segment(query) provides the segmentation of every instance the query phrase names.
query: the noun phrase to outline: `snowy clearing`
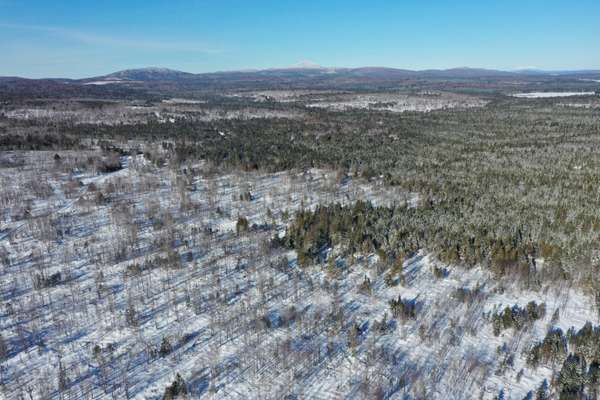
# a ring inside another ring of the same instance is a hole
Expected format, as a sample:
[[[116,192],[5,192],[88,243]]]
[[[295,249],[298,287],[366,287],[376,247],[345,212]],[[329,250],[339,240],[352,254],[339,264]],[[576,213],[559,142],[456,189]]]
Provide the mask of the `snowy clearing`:
[[[595,92],[531,92],[527,93],[519,93],[511,94],[512,97],[533,99],[540,98],[548,98],[563,97],[586,96],[591,96],[595,95]]]
[[[120,84],[128,82],[123,80],[117,79],[111,79],[113,80],[108,80],[92,81],[84,83],[84,85],[101,85],[116,84]]]
[[[475,97],[455,94],[441,93],[427,93],[416,95],[410,95],[394,93],[375,93],[371,94],[348,94],[329,97],[321,101],[309,103],[306,106],[310,108],[324,108],[336,111],[343,111],[353,109],[367,109],[394,112],[425,112],[442,109],[484,107],[488,101]]]

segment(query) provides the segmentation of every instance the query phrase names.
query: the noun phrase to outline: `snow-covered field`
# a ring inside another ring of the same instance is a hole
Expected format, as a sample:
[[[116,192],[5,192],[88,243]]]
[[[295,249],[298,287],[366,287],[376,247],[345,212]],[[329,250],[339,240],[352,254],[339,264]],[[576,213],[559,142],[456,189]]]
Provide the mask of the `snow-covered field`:
[[[527,98],[531,99],[540,98],[548,98],[563,97],[586,96],[591,96],[595,94],[594,92],[530,92],[526,93],[515,93],[510,96],[521,98]]]
[[[237,92],[227,95],[231,97],[246,97],[258,102],[272,101],[281,103],[300,102],[309,108],[323,108],[338,111],[354,109],[370,109],[397,112],[413,111],[424,112],[441,109],[481,107],[485,106],[489,101],[476,97],[452,93],[432,92],[426,92],[415,94],[405,94],[394,92],[356,93],[345,91],[321,90],[266,90],[262,91]]]
[[[405,112],[409,111],[418,112],[425,112],[442,109],[483,107],[489,102],[477,97],[446,93],[425,93],[417,95],[409,95],[397,93],[373,93],[371,94],[350,94],[340,95],[315,102],[307,104],[307,107],[320,108],[324,108],[339,111],[354,109],[369,109],[394,112]]]
[[[279,110],[259,109],[247,108],[242,110],[218,110],[220,109],[204,110],[196,114],[188,116],[193,120],[210,121],[224,119],[247,119],[270,118],[279,118],[298,119],[303,117],[303,113],[291,110]]]
[[[285,103],[317,98],[325,96],[338,94],[344,92],[329,90],[264,90],[262,91],[257,91],[237,92],[226,95],[229,97],[247,97],[252,99],[257,102],[274,101]]]
[[[294,211],[322,204],[368,200],[381,205],[405,203],[418,207],[418,195],[322,170],[298,172],[216,174],[202,163],[177,171],[153,166],[141,156],[123,159],[124,170],[98,175],[92,169],[71,171],[72,166],[94,154],[61,153],[58,161],[51,152],[5,154],[0,172],[0,292],[2,299],[0,330],[9,350],[0,372],[0,395],[5,398],[76,399],[122,398],[159,399],[178,372],[186,382],[192,398],[239,399],[408,399],[439,399],[494,398],[502,388],[506,399],[521,399],[553,373],[548,367],[525,367],[525,351],[545,334],[557,309],[560,315],[554,326],[580,328],[586,321],[599,322],[593,301],[575,287],[546,287],[539,291],[525,291],[512,280],[496,280],[482,268],[465,269],[441,264],[431,255],[419,251],[404,262],[405,283],[388,288],[377,268],[379,261],[374,254],[355,254],[353,258],[336,260],[341,273],[333,276],[321,265],[298,268],[294,252],[271,246],[271,237],[282,235]],[[520,331],[506,330],[494,337],[488,314],[506,305],[523,305],[532,300],[546,303],[546,317]],[[388,302],[399,295],[416,303],[417,318],[403,321],[391,317]],[[480,294],[464,304],[455,295],[458,288],[480,288]],[[249,232],[235,233],[239,216],[249,219]],[[387,314],[387,328],[379,332],[374,325]],[[445,277],[435,278],[433,266],[446,268]],[[366,276],[371,280],[370,292],[361,287]],[[356,324],[359,332],[351,345],[350,333]]]
[[[125,83],[127,82],[119,79],[106,79],[108,80],[90,81],[83,84],[86,85],[101,85],[116,84],[120,84]]]
[[[172,99],[168,99],[162,100],[163,103],[168,104],[204,104],[208,102],[205,100],[188,99],[182,98],[170,98]]]

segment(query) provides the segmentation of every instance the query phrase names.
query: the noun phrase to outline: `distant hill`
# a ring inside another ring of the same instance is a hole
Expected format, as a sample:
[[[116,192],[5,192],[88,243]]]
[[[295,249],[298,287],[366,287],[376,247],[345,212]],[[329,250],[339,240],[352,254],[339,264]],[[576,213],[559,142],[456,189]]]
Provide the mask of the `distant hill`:
[[[246,89],[285,89],[302,88],[325,89],[368,89],[389,88],[412,85],[419,81],[419,87],[427,89],[462,89],[476,88],[486,90],[501,90],[517,81],[522,84],[521,89],[527,89],[527,85],[538,88],[537,84],[557,83],[582,86],[584,81],[592,82],[600,79],[600,71],[587,70],[583,71],[547,71],[527,69],[516,71],[506,71],[465,67],[461,68],[424,70],[420,71],[383,67],[338,68],[324,67],[310,63],[303,63],[286,68],[278,68],[258,70],[228,71],[195,74],[171,69],[154,67],[124,70],[101,76],[75,80],[69,79],[27,79],[15,77],[0,77],[0,97],[6,98],[31,96],[40,97],[94,96],[103,97],[129,97],[174,95],[209,90]]]
[[[130,81],[174,81],[193,78],[195,74],[164,68],[149,67],[145,68],[124,70],[112,73],[108,75],[99,77],[82,80],[83,81],[117,81],[121,80]]]
[[[163,68],[147,68],[123,70],[103,76],[79,80],[83,82],[95,82],[108,81],[117,83],[119,81],[132,81],[147,82],[156,81],[207,80],[211,81],[216,79],[231,80],[256,80],[289,78],[326,77],[330,79],[356,77],[387,80],[392,79],[405,79],[419,77],[432,77],[465,78],[492,76],[509,76],[518,75],[518,72],[512,72],[471,68],[458,68],[442,70],[428,70],[420,71],[382,67],[336,68],[331,68],[314,65],[303,64],[286,68],[275,68],[259,70],[213,72],[196,74]]]
[[[150,68],[132,69],[116,72],[105,76],[86,79],[81,82],[98,81],[134,81],[145,82],[160,81],[213,82],[217,80],[230,81],[262,81],[270,79],[277,80],[296,79],[300,80],[309,78],[332,81],[355,78],[386,81],[418,78],[425,79],[463,79],[520,77],[541,76],[600,75],[600,71],[587,70],[577,71],[555,71],[529,70],[507,71],[466,67],[447,69],[413,70],[374,66],[370,67],[348,68],[323,67],[315,64],[301,64],[287,68],[276,68],[259,70],[227,71],[195,74],[163,68]]]

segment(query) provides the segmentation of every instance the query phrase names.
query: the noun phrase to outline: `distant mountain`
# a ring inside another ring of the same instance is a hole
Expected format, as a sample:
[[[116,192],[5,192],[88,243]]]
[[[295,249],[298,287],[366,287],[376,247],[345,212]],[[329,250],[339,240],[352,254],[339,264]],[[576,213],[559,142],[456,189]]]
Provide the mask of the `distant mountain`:
[[[418,83],[419,87],[430,89],[483,89],[491,91],[512,87],[515,81],[519,81],[523,90],[528,88],[539,89],[539,85],[561,80],[561,88],[567,83],[571,89],[578,89],[585,81],[594,82],[600,79],[600,71],[589,70],[581,71],[546,71],[534,69],[524,69],[516,71],[506,71],[466,67],[449,69],[413,70],[383,67],[337,68],[325,67],[309,62],[304,62],[290,67],[258,70],[227,71],[195,74],[171,69],[154,67],[124,70],[101,76],[77,80],[65,79],[28,79],[13,77],[0,78],[0,97],[25,97],[30,96],[57,97],[80,96],[123,97],[177,95],[207,90],[251,89],[372,89],[405,86],[411,87]]]
[[[337,78],[368,78],[376,80],[404,79],[420,77],[443,77],[466,78],[484,76],[510,76],[518,73],[511,72],[470,68],[458,68],[443,70],[428,70],[420,71],[383,67],[335,68],[323,67],[316,64],[304,62],[290,67],[254,70],[227,71],[196,74],[164,68],[155,68],[155,67],[125,70],[98,77],[89,78],[78,80],[82,83],[114,83],[166,81],[212,81],[220,79],[246,80],[283,79],[295,78],[300,79],[308,77],[312,78],[321,76],[333,79],[332,75],[337,75]]]
[[[600,70],[574,70],[552,71],[537,69],[532,67],[509,71],[466,67],[446,69],[413,70],[374,66],[353,68],[324,67],[310,62],[304,62],[282,68],[237,70],[202,73],[197,74],[165,68],[151,67],[122,70],[106,75],[76,80],[66,79],[44,79],[50,81],[87,83],[92,82],[123,83],[127,82],[178,81],[197,81],[229,78],[236,79],[263,79],[267,77],[295,77],[327,75],[337,75],[341,77],[366,77],[376,79],[382,78],[389,79],[426,78],[431,77],[438,78],[514,77],[536,75],[560,76],[577,75],[600,75]],[[26,78],[8,77],[0,77],[0,81],[20,79]]]
[[[334,81],[358,79],[360,81],[386,81],[409,79],[465,79],[543,76],[549,76],[589,75],[600,71],[548,71],[528,69],[513,71],[507,71],[465,67],[448,69],[412,70],[382,67],[336,68],[325,67],[309,62],[304,62],[290,67],[254,70],[226,71],[196,74],[164,68],[152,68],[130,69],[116,72],[108,75],[80,80],[81,83],[107,84],[114,83],[143,82],[177,82],[190,84],[213,83],[220,81],[224,83],[244,82],[287,81],[291,80],[301,82],[307,79],[321,81]]]
[[[310,61],[302,61],[302,62],[295,64],[283,69],[325,69],[325,67]]]
[[[423,75],[436,77],[457,78],[473,78],[496,77],[506,77],[515,76],[515,72],[479,68],[459,67],[460,68],[442,69],[444,70],[437,69],[421,71]]]
[[[130,69],[119,71],[104,76],[80,80],[84,82],[89,81],[94,81],[98,82],[105,81],[113,82],[124,81],[140,81],[144,82],[151,81],[174,81],[193,78],[195,74],[166,68],[148,67],[146,68]]]
[[[562,76],[566,76],[575,75],[579,76],[584,75],[600,75],[600,70],[546,70],[535,68],[524,68],[515,70],[511,72],[523,75],[541,75]]]

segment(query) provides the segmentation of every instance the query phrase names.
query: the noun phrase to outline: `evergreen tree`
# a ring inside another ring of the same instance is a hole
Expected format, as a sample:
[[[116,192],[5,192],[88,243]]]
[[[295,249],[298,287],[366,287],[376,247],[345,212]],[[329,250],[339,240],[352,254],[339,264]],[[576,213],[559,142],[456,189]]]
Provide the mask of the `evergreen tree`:
[[[166,389],[162,400],[171,400],[179,398],[184,397],[188,394],[187,386],[184,380],[178,372],[175,379]]]
[[[247,218],[240,216],[237,221],[236,226],[236,231],[239,236],[242,233],[247,232],[249,228],[249,222]]]
[[[163,337],[160,348],[159,353],[163,357],[171,353],[172,349],[172,346],[168,338],[167,337]]]
[[[0,334],[0,362],[8,357],[8,345],[5,340],[2,334]]]
[[[576,355],[570,354],[565,361],[559,374],[557,381],[557,387],[560,400],[578,400],[582,397],[585,382],[585,378],[582,372],[583,366],[585,362]]]
[[[548,390],[548,383],[546,379],[544,379],[544,380],[537,389],[536,394],[535,400],[547,400],[549,399]]]
[[[61,360],[59,360],[58,377],[58,388],[59,392],[62,392],[66,390],[69,384],[69,382],[66,371]]]

